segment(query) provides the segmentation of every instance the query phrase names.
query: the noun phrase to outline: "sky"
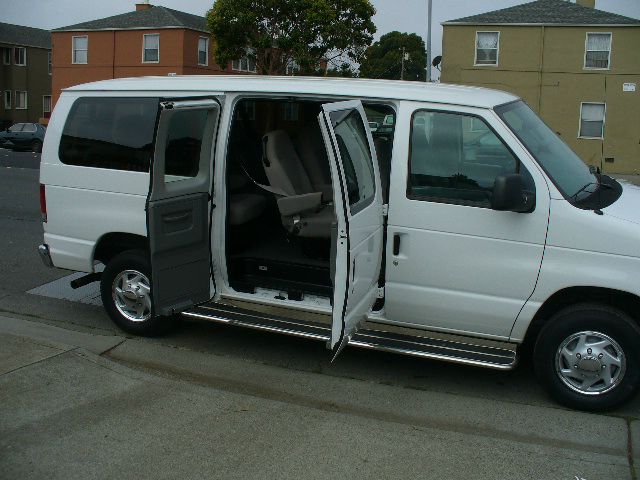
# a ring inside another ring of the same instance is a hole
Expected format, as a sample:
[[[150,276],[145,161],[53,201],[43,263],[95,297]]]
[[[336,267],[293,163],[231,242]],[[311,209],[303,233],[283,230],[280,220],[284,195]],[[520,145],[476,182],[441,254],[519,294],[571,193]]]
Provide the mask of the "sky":
[[[55,28],[95,19],[128,12],[135,9],[136,0],[0,0],[1,22],[11,23],[47,29]],[[425,38],[427,34],[427,0],[371,0],[377,11],[374,19],[377,29],[375,38],[394,30],[417,34]],[[442,32],[441,22],[524,3],[531,0],[433,0],[432,45],[432,57],[441,54]],[[213,0],[149,0],[151,4],[159,5],[203,16],[213,3]],[[596,8],[640,19],[640,0],[596,0]]]

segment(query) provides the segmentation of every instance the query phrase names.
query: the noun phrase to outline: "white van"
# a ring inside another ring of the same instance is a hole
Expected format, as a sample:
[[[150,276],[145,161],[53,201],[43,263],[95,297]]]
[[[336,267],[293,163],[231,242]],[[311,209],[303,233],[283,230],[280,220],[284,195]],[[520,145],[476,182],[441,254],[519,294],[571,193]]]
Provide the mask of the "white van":
[[[401,82],[315,78],[196,76],[120,79],[77,86],[63,91],[50,121],[41,163],[41,199],[45,235],[39,251],[47,265],[90,273],[74,287],[100,279],[103,303],[109,315],[121,329],[140,334],[159,333],[175,314],[325,341],[335,357],[346,344],[430,358],[507,370],[530,345],[538,378],[557,400],[578,409],[608,409],[630,398],[640,383],[640,206],[638,189],[590,170],[521,100],[507,93],[469,87]],[[384,127],[371,134],[367,118],[385,118]]]

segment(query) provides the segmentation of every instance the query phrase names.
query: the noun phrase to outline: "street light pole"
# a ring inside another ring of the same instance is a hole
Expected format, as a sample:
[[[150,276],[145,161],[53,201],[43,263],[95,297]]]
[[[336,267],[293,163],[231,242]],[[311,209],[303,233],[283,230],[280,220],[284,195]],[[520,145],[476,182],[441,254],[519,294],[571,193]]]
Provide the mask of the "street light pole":
[[[427,30],[426,53],[426,81],[431,83],[431,62],[432,64],[431,52],[432,48],[431,43],[432,17],[432,0],[428,0],[428,21]]]

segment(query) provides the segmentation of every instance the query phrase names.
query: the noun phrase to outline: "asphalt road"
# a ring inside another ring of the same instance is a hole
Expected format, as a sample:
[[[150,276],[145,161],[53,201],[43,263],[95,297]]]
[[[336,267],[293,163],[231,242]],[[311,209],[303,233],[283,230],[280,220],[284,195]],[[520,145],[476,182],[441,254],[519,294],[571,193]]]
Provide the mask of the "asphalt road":
[[[596,415],[567,410],[552,402],[538,386],[526,360],[514,371],[505,373],[349,348],[332,364],[322,343],[186,320],[162,339],[138,339],[125,335],[111,323],[101,308],[27,294],[27,290],[70,273],[42,266],[35,250],[42,238],[38,197],[38,169],[28,153],[5,157],[0,153],[0,317],[0,357],[0,469],[11,478],[86,478],[114,476],[148,478],[460,478],[636,479],[634,462],[640,443],[640,397],[614,412]]]
[[[40,153],[24,152],[17,152],[7,149],[0,148],[0,167],[26,168],[29,169],[38,169],[40,161]]]

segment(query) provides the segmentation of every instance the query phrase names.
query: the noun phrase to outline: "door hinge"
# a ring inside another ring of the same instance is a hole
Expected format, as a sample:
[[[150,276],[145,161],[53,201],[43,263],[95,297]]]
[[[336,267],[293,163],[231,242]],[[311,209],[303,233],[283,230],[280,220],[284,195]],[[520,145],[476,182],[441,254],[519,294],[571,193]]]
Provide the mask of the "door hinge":
[[[382,207],[382,214],[384,217],[388,216],[388,204],[383,204]]]
[[[385,287],[378,287],[377,289],[376,298],[381,299],[385,297]]]

